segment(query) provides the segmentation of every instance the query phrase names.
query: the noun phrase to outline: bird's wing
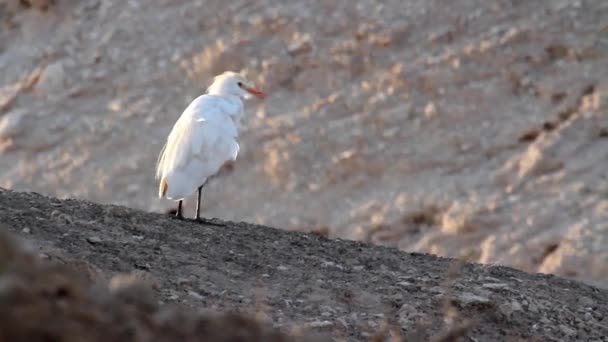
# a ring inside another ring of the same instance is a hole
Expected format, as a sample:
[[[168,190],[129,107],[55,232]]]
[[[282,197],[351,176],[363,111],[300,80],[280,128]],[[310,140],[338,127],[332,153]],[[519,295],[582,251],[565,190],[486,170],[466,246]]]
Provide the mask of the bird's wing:
[[[224,162],[215,159],[227,158],[229,154],[238,152],[238,144],[236,143],[237,129],[227,112],[228,108],[217,97],[202,95],[191,103],[184,111],[174,126],[160,155],[157,168],[157,178],[164,176],[171,170],[184,168],[194,158],[208,167],[213,168],[215,164]]]

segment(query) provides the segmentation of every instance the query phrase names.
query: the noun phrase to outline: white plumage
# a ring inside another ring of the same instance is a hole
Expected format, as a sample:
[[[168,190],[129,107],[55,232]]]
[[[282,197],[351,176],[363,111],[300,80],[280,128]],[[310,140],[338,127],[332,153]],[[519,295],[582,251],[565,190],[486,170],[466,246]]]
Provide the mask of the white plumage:
[[[160,179],[159,190],[159,196],[174,200],[179,201],[178,214],[181,218],[181,201],[199,189],[196,218],[199,219],[200,203],[200,191],[209,178],[217,174],[225,163],[236,160],[239,151],[238,136],[238,124],[243,114],[243,104],[241,99],[245,94],[249,93],[259,97],[265,97],[263,93],[255,89],[239,74],[232,72],[226,72],[216,77],[206,93],[198,97],[188,105],[173,127],[159,156],[156,175]]]

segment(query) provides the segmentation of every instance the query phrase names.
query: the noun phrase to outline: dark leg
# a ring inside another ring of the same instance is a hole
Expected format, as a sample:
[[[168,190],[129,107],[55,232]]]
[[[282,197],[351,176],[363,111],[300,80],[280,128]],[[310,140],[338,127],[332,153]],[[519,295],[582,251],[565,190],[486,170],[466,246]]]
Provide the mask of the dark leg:
[[[200,214],[201,196],[202,190],[204,185],[201,185],[198,189],[198,195],[196,209],[196,213],[195,220],[199,221],[200,219]]]
[[[176,218],[181,219],[183,219],[182,208],[182,200],[179,200],[178,206],[176,214]]]

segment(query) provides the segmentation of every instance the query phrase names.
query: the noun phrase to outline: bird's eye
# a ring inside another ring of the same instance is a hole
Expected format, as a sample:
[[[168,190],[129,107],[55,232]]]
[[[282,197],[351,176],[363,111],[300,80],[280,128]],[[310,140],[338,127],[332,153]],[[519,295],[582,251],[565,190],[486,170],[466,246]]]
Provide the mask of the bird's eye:
[[[241,86],[242,88],[243,84],[242,82],[238,82],[237,84],[240,88]]]

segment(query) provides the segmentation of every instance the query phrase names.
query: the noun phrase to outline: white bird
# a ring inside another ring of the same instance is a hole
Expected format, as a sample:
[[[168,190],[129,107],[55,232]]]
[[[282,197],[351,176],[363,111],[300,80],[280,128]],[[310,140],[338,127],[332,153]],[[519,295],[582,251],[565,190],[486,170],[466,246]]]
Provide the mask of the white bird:
[[[264,93],[254,88],[248,80],[238,73],[228,71],[215,77],[206,94],[199,96],[189,104],[174,125],[159,155],[156,172],[156,178],[160,179],[159,188],[159,198],[165,197],[179,202],[176,216],[182,219],[182,200],[198,190],[198,196],[195,219],[200,221],[200,206],[202,189],[209,179],[218,173],[225,164],[235,161],[239,152],[238,135],[238,124],[244,112],[242,98],[249,94],[262,98],[266,97]]]

